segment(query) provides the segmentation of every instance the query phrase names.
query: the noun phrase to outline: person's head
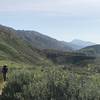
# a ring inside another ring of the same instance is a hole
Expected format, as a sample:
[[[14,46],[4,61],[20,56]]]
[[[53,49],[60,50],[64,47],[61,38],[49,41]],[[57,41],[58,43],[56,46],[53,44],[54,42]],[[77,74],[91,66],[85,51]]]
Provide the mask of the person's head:
[[[4,65],[3,68],[6,68],[7,66],[8,65]]]

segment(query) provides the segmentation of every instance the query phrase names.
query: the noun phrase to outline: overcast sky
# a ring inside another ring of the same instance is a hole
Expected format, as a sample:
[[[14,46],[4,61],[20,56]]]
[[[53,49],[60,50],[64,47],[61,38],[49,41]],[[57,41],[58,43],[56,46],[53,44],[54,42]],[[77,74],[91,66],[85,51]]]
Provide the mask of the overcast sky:
[[[45,34],[60,40],[69,41],[70,41],[73,39],[80,39],[97,43],[100,43],[100,0],[0,0],[0,24],[7,25],[5,26],[10,26],[16,29],[33,30],[38,31]]]

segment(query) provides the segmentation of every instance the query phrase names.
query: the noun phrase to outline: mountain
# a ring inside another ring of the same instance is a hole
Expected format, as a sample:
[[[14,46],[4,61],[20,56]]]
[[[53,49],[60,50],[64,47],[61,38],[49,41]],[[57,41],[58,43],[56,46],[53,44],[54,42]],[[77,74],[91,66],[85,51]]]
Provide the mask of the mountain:
[[[4,60],[18,62],[30,63],[37,64],[35,63],[45,62],[45,58],[43,54],[41,54],[39,50],[35,48],[34,48],[29,44],[22,39],[17,35],[16,30],[15,30],[11,28],[0,25],[0,60]]]
[[[100,57],[100,45],[92,45],[94,46],[89,46],[84,48],[80,50],[79,51],[86,54],[86,55],[93,56]]]
[[[70,42],[70,46],[76,50],[81,49],[88,46],[96,45],[96,44],[91,42],[79,40],[80,39],[75,39]]]
[[[65,45],[62,41],[59,41],[50,37],[47,36],[35,31],[25,31],[17,30],[18,37],[19,35],[21,38],[29,43],[34,47],[40,49],[52,49],[62,51],[72,51],[73,50],[68,44],[67,46],[67,42]]]
[[[0,61],[10,61],[19,63],[32,64],[32,65],[35,64],[37,65],[38,63],[39,65],[46,64],[44,65],[51,64],[53,62],[55,64],[81,64],[79,63],[84,64],[83,62],[87,63],[88,62],[95,59],[93,58],[95,57],[91,57],[87,56],[83,53],[77,53],[72,51],[72,47],[71,49],[68,45],[68,43],[56,40],[47,36],[46,36],[34,31],[22,31],[0,25]],[[69,51],[71,52],[68,52]]]

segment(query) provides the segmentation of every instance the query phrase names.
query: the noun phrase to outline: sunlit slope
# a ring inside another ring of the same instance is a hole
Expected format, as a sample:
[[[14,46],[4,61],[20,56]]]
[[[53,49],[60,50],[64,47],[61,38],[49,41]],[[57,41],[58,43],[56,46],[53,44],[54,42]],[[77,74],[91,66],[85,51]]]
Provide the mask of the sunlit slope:
[[[40,62],[42,62],[44,59],[44,57],[41,53],[40,55],[40,51],[32,47],[31,45],[24,41],[16,35],[16,31],[14,29],[2,26],[0,26],[0,59],[3,60],[11,60],[17,62],[15,61],[29,63],[35,63],[33,64]]]

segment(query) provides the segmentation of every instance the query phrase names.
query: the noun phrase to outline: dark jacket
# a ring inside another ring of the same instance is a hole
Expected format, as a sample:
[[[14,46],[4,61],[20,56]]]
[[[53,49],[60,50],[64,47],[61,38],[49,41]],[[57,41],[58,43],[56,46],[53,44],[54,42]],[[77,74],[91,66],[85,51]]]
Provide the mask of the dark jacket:
[[[2,69],[2,73],[5,74],[8,72],[8,68],[7,67],[3,67]]]

